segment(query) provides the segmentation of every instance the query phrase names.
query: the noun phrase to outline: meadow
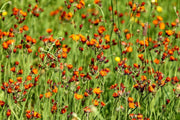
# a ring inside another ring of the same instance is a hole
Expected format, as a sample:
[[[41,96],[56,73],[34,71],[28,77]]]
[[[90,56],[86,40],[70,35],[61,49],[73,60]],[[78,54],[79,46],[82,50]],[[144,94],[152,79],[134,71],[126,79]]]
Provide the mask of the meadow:
[[[0,92],[0,120],[98,120],[180,120],[180,60],[180,0],[1,0],[0,3]]]

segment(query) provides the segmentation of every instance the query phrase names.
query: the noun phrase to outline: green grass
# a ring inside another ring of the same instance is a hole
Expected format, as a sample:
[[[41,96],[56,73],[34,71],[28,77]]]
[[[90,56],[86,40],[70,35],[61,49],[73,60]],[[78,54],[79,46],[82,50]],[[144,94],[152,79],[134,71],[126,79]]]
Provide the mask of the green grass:
[[[0,1],[0,50],[1,54],[0,59],[1,70],[0,75],[0,85],[2,86],[0,92],[0,104],[6,103],[0,107],[0,119],[16,120],[23,120],[36,118],[45,120],[54,119],[68,120],[85,119],[128,120],[133,118],[140,119],[142,114],[142,119],[160,120],[175,120],[180,118],[179,114],[180,110],[179,93],[179,62],[179,55],[180,37],[176,39],[176,35],[180,31],[179,24],[172,28],[170,24],[180,18],[175,13],[180,10],[180,4],[178,0],[158,0],[157,4],[152,4],[151,1],[133,0],[133,4],[140,5],[144,2],[145,11],[140,13],[141,17],[136,17],[137,9],[133,12],[129,5],[131,1],[120,1],[116,0],[102,1],[99,5],[94,3],[94,0],[84,0],[85,4],[79,11],[76,6],[80,0],[74,0],[69,10],[66,6],[70,4],[68,0],[66,5],[64,1],[56,0],[42,0],[36,3],[35,1],[13,0]],[[12,9],[16,7],[27,13],[27,15],[22,23],[18,23],[16,17],[23,18],[22,15],[14,17]],[[157,19],[157,16],[161,16],[163,20],[158,22],[165,22],[165,29],[161,29],[153,24],[153,20]],[[31,12],[27,12],[28,9],[33,9],[36,4],[38,5],[35,12],[39,12],[39,17],[34,16]],[[148,23],[150,26],[147,31],[147,35],[143,35],[143,30],[142,23]],[[137,40],[144,42],[147,37],[153,40],[148,42],[148,46],[140,45]],[[69,37],[73,34],[76,35],[81,35],[78,41],[76,41]],[[106,30],[102,34],[98,33],[99,26],[104,26]],[[26,36],[31,36],[31,38],[36,40],[36,44],[27,41]],[[30,29],[21,33],[19,31],[25,24]],[[10,37],[4,32],[8,32],[13,28],[14,37]],[[62,17],[64,12],[74,14],[69,18]],[[127,29],[132,36],[127,41],[125,30]],[[8,40],[15,40],[15,43],[10,43],[6,49],[4,47]],[[103,91],[98,95],[93,92],[96,87]],[[166,35],[166,30],[173,30],[174,34],[170,36]],[[50,13],[55,10],[59,10],[57,15],[51,16]],[[157,6],[162,6],[162,13],[156,10]],[[106,42],[105,34],[110,36],[110,42]],[[137,104],[141,104],[132,108],[128,105],[132,103]],[[163,83],[167,77],[171,77],[171,81]],[[143,61],[138,58],[138,54],[143,54]],[[149,90],[149,86],[156,84],[152,91]],[[101,21],[96,25],[92,22],[98,19]],[[92,39],[96,40],[94,44],[88,46],[88,42],[92,43]],[[163,53],[167,53],[167,57],[162,61]],[[114,28],[115,23],[119,31],[115,33]],[[84,112],[86,107],[90,108],[91,112]],[[75,97],[75,92],[80,96],[79,101]],[[170,55],[178,60],[170,61]],[[52,29],[52,33],[46,33],[48,28]],[[128,47],[132,47],[132,52],[126,51]],[[8,110],[12,111],[9,117],[6,115]],[[120,62],[115,61],[115,57],[120,57]],[[17,77],[22,77],[22,82],[18,82]],[[86,39],[85,43],[81,42],[82,36]],[[63,58],[64,50],[67,54],[67,58]],[[20,69],[24,70],[22,74],[17,74]],[[94,100],[98,100],[98,105],[95,107]],[[157,58],[160,62],[157,64],[153,61]],[[46,96],[49,91],[53,95],[49,97]],[[161,30],[163,32],[162,36],[157,36]],[[28,48],[32,48],[32,53],[28,53]],[[34,85],[26,89],[24,85]],[[109,88],[116,84],[118,86],[113,89]],[[135,63],[139,65],[139,69],[134,67]],[[87,15],[85,19],[80,16],[83,14]],[[33,73],[33,69],[37,69],[38,73]],[[27,76],[31,76],[32,80],[27,80]],[[15,67],[15,72],[12,72],[11,67]],[[114,93],[118,93],[117,98],[114,98]],[[103,40],[98,48],[99,40]],[[103,47],[108,45],[111,47],[107,49]],[[8,82],[10,78],[14,81],[12,83]],[[105,106],[101,106],[101,102],[105,102]],[[111,5],[113,11],[108,11]],[[45,56],[43,59],[40,57],[43,53]],[[67,67],[71,64],[73,67],[70,69]],[[142,76],[146,76],[146,79],[142,80]],[[158,43],[159,47],[153,48]],[[14,65],[17,60],[19,65]],[[134,101],[129,101],[131,96]],[[52,107],[57,109],[52,112]],[[117,44],[113,45],[113,39]],[[8,94],[8,88],[12,90]],[[85,97],[85,91],[89,96]],[[34,114],[40,114],[40,118]],[[79,51],[80,47],[85,50]],[[133,86],[138,84],[137,89]],[[7,11],[7,15],[2,15]],[[117,16],[122,13],[122,17]],[[82,29],[78,28],[82,24]],[[94,37],[96,33],[99,37]],[[170,42],[165,42],[167,38]],[[56,42],[60,42],[59,47]],[[79,71],[79,67],[84,68]],[[177,80],[173,80],[177,75]],[[44,96],[40,99],[40,94]],[[13,27],[16,23],[17,28]],[[17,47],[21,44],[22,48]],[[173,54],[169,53],[172,49]],[[114,13],[117,9],[117,15]],[[35,81],[39,75],[38,81]],[[30,3],[32,7],[28,7]],[[144,62],[148,59],[148,63]],[[78,72],[77,76],[74,72]],[[84,77],[80,76],[84,73]],[[166,100],[170,100],[168,104]],[[26,112],[30,109],[30,113]],[[40,12],[41,8],[44,11]],[[103,77],[102,73],[106,74]],[[4,86],[8,83],[7,87]]]

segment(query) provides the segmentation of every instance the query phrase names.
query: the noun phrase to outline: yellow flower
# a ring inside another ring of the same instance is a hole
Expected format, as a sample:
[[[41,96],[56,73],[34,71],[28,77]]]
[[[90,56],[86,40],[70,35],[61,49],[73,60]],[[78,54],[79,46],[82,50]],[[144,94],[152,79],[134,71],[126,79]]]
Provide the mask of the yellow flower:
[[[163,10],[161,6],[157,6],[156,10],[158,11],[156,12],[160,12],[159,13],[163,11],[161,10]]]
[[[7,14],[6,10],[5,12],[4,10],[2,13],[2,16],[6,16]]]
[[[118,62],[120,62],[120,57],[115,57],[115,61]]]
[[[157,3],[157,0],[151,0],[152,3]]]
[[[131,17],[130,20],[130,22],[137,22],[139,20],[137,18],[133,17]]]

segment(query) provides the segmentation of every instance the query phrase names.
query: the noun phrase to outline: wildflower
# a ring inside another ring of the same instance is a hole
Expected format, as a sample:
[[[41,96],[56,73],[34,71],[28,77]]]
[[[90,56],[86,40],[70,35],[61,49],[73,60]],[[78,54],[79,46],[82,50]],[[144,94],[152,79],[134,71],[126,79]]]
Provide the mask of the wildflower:
[[[104,70],[102,70],[101,69],[100,74],[102,77],[107,75],[107,72]]]
[[[159,27],[161,30],[165,29],[165,25],[162,21],[159,25]]]
[[[161,13],[163,9],[162,8],[161,6],[157,6],[156,11],[157,9],[157,12]]]
[[[50,28],[45,31],[50,34],[52,32],[52,28],[51,30]]]
[[[45,92],[45,97],[48,98],[49,98],[53,95],[52,94],[51,92],[47,92],[46,94]]]
[[[51,112],[54,113],[57,111],[57,104],[54,104],[51,109]]]
[[[102,34],[105,30],[106,32],[106,28],[103,26],[99,26],[98,31],[99,34]]]
[[[12,93],[12,88],[8,88],[7,91],[8,93]]]
[[[83,108],[85,113],[90,113],[91,112],[91,108],[87,107],[86,107],[84,108]]]
[[[120,57],[115,57],[115,61],[118,62],[120,62]]]
[[[4,43],[2,44],[4,49],[7,49],[8,48],[8,44],[6,42],[2,42]]]
[[[115,94],[114,92],[112,96],[115,98],[119,97],[118,96],[118,95],[115,91]]]
[[[154,63],[159,64],[160,60],[157,59],[157,57],[154,61]]]
[[[130,39],[132,35],[129,33],[128,32],[125,36],[128,41]]]
[[[156,25],[158,24],[158,20],[153,20],[153,24]]]
[[[98,106],[99,104],[100,103],[96,100],[93,100],[94,106]]]
[[[32,49],[30,48],[28,48],[28,53],[32,53]]]
[[[15,72],[16,68],[14,67],[13,66],[10,70],[13,72]]]
[[[6,113],[6,114],[8,118],[11,114],[11,110],[9,108]]]
[[[101,88],[94,88],[93,91],[93,93],[97,94],[95,95],[100,95],[102,92],[103,91],[99,89]]]
[[[7,11],[3,11],[2,14],[2,16],[6,16],[8,14]]]
[[[73,66],[74,65],[70,64],[67,66],[69,70],[73,68]]]
[[[131,97],[128,97],[128,102],[133,102],[135,100]]]
[[[101,105],[103,107],[106,105],[102,100]]]
[[[65,112],[68,111],[64,108],[62,109],[61,110],[61,114],[67,113]]]
[[[157,16],[157,20],[159,21],[163,21],[163,18],[161,16]]]
[[[41,114],[37,113],[39,112],[34,112],[33,117],[36,118],[41,118]]]
[[[96,4],[100,3],[100,0],[94,0],[95,5]]]
[[[129,103],[129,108],[135,108],[135,104],[132,102],[133,103]]]
[[[132,52],[133,51],[132,47],[127,47],[126,50],[128,52]]]
[[[28,31],[29,29],[27,25],[24,25],[23,28],[24,31]]]
[[[143,119],[143,115],[142,114],[138,114],[137,117],[138,120],[142,120]]]
[[[42,99],[43,95],[44,94],[40,94],[39,97],[39,99]]]
[[[5,104],[5,102],[1,100],[0,101],[0,105],[2,108]]]
[[[78,100],[79,100],[83,98],[83,95],[80,95],[76,93],[75,92],[74,97]]]
[[[77,41],[81,38],[80,37],[77,33],[77,35],[73,34],[68,37],[71,38],[75,41]]]
[[[169,36],[173,35],[175,33],[171,30],[166,30],[166,34]]]
[[[157,3],[157,0],[151,0],[152,3]]]
[[[32,73],[35,74],[39,73],[38,72],[38,70],[36,69],[32,69]]]

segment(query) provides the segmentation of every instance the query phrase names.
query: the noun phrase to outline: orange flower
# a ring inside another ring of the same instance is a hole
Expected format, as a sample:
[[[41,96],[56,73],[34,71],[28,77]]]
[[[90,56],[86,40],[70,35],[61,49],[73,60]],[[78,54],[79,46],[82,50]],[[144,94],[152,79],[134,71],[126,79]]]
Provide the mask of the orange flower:
[[[129,33],[126,34],[126,39],[129,40],[130,39],[132,35]]]
[[[33,115],[34,118],[41,118],[41,114],[37,113],[39,112],[34,112]]]
[[[115,98],[119,97],[118,96],[118,95],[115,91],[112,96]]]
[[[169,36],[173,35],[175,33],[171,30],[166,30],[166,34]]]
[[[85,97],[88,97],[89,95],[86,91],[84,94]]]
[[[107,72],[103,70],[102,71],[101,69],[100,74],[102,77],[107,75]]]
[[[141,79],[143,81],[147,80],[147,78],[144,74],[143,76],[142,74]]]
[[[148,87],[148,91],[151,92],[155,91],[154,90],[154,89],[150,84]]]
[[[27,25],[24,25],[23,28],[24,31],[28,31],[29,29]]]
[[[28,80],[26,81],[28,81],[32,80],[32,78],[29,74],[26,79]]]
[[[83,95],[80,95],[76,93],[75,92],[74,97],[78,100],[79,100],[83,98]]]
[[[72,63],[71,65],[70,63],[67,67],[69,68],[67,69],[72,69],[73,67]]]
[[[45,97],[48,98],[49,98],[53,95],[52,94],[51,92],[47,92],[46,94],[45,92]]]
[[[39,99],[42,99],[43,95],[44,94],[40,94],[39,97]]]
[[[18,82],[22,82],[22,77],[18,77],[16,78]]]
[[[154,63],[159,64],[160,60],[157,59],[157,57],[154,61]]]
[[[103,107],[106,105],[102,100],[101,105]]]
[[[6,114],[8,118],[11,114],[11,110],[9,108],[6,113]]]
[[[165,30],[165,25],[162,21],[159,25],[159,28],[163,30],[164,28]]]
[[[132,47],[127,47],[126,50],[128,52],[132,52],[133,51]]]
[[[28,53],[32,53],[32,49],[30,48],[28,48]]]
[[[99,104],[100,103],[96,100],[93,101],[94,105],[94,106],[98,106]]]
[[[0,105],[2,108],[5,104],[5,102],[0,100]]]
[[[53,90],[52,91],[52,92],[57,93],[58,92],[58,88],[55,86]]]
[[[95,95],[100,95],[102,92],[103,91],[99,89],[101,88],[94,88],[93,91],[93,93],[97,94]]]
[[[68,111],[64,108],[62,109],[61,110],[61,114],[67,113],[65,112]]]
[[[132,102],[130,103],[129,104],[129,108],[135,108],[135,104]]]
[[[177,23],[173,22],[171,24],[172,27],[176,26],[176,24]]]
[[[39,73],[38,72],[38,70],[36,69],[32,69],[32,73],[35,74]]]
[[[2,42],[4,43],[2,44],[4,49],[7,49],[8,48],[8,44],[6,42]]]
[[[153,20],[153,24],[156,25],[158,24],[158,20]]]
[[[128,102],[133,102],[135,100],[131,97],[128,97]]]
[[[170,56],[170,60],[173,61],[175,61],[176,60],[174,56]]]
[[[164,20],[163,19],[161,16],[157,16],[157,20],[160,21]]]
[[[106,31],[105,27],[103,26],[99,26],[98,31],[99,34],[101,34],[105,31]]]
[[[84,110],[85,113],[90,113],[91,111],[92,110],[88,107],[85,107]]]
[[[13,72],[15,72],[16,68],[14,67],[13,66],[10,70]]]
[[[50,28],[46,30],[47,33],[51,33],[52,32],[52,28],[51,30]]]
[[[23,70],[21,68],[18,72],[18,74],[23,74]]]
[[[139,54],[138,57],[138,58],[143,59],[143,54]]]
[[[12,83],[15,82],[11,79],[9,79],[9,83]]]
[[[96,4],[100,3],[100,0],[94,0],[95,5]]]
[[[105,35],[104,39],[106,40],[106,43],[110,42],[110,35]]]

